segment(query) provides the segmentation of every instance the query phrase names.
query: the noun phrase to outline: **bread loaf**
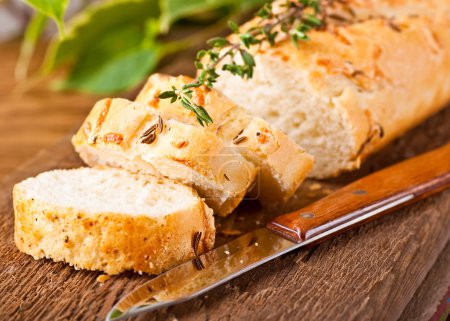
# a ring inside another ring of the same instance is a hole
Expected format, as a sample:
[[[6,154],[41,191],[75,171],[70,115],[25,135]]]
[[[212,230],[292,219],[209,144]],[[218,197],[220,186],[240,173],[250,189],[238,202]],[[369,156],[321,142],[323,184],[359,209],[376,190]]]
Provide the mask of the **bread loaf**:
[[[289,198],[297,189],[312,167],[313,161],[312,157],[285,135],[262,119],[253,116],[246,110],[238,106],[219,92],[203,87],[193,88],[193,100],[198,104],[204,106],[214,121],[203,129],[210,133],[216,135],[230,147],[240,153],[258,169],[258,176],[252,195],[258,198],[264,203],[283,201]],[[160,74],[154,74],[148,80],[146,84],[137,97],[135,101],[144,104],[155,110],[162,116],[169,119],[173,119],[199,127],[200,125],[192,112],[182,107],[179,102],[172,103],[168,100],[158,98],[160,93],[171,89],[173,85],[178,89],[194,80],[187,76],[172,77]]]
[[[228,147],[214,134],[197,127],[159,116],[153,108],[123,99],[103,99],[96,104],[77,133],[72,140],[74,147],[84,161],[90,166],[102,165],[124,168],[132,172],[136,172],[171,178],[195,188],[216,214],[224,216],[232,212],[235,207],[239,204],[254,181],[256,173],[255,167],[238,153]]]
[[[143,175],[137,176],[118,169],[99,169],[81,168],[72,170],[56,170],[43,173],[34,178],[30,178],[16,185],[13,192],[13,199],[15,215],[15,241],[19,250],[37,259],[46,257],[58,261],[66,262],[78,268],[103,271],[109,274],[116,274],[128,270],[157,274],[194,257],[198,254],[211,249],[214,243],[215,231],[212,212],[191,188],[169,180]],[[193,247],[194,238],[198,238],[195,251]]]
[[[311,175],[320,178],[334,176],[343,171],[357,168],[363,159],[443,107],[450,101],[450,0],[421,1],[417,0],[396,1],[392,0],[368,1],[351,0],[346,2],[336,1],[340,6],[326,8],[329,13],[333,12],[337,20],[330,19],[326,30],[309,32],[310,41],[300,42],[298,50],[289,39],[282,39],[273,47],[263,46],[255,50],[256,66],[252,80],[245,80],[224,72],[215,86],[236,102],[280,129],[315,157],[315,166]],[[244,30],[256,23],[253,21],[243,26]]]

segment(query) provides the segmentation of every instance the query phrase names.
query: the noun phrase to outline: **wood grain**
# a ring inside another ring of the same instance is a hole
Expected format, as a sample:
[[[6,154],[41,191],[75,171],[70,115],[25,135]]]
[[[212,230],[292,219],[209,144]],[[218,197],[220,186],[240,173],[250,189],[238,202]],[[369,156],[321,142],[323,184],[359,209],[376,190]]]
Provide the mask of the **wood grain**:
[[[449,238],[450,194],[445,192],[316,247],[290,254],[247,274],[197,300],[152,315],[142,316],[137,320],[231,320],[241,319],[258,320],[397,320],[399,316],[403,320],[426,320],[430,312],[442,297],[435,289],[448,287],[448,279],[436,277],[449,265],[440,258],[436,266],[440,273],[430,269]],[[18,48],[18,43],[0,45],[1,70],[0,78],[0,176],[9,173],[0,189],[0,320],[102,320],[117,298],[148,280],[149,276],[125,274],[112,278],[103,285],[95,281],[99,273],[75,270],[61,263],[54,263],[48,260],[35,261],[17,250],[13,241],[13,219],[10,194],[13,183],[51,168],[67,168],[82,165],[69,143],[67,133],[78,126],[96,98],[72,93],[54,93],[41,86],[24,95],[12,94],[15,85],[12,76]],[[343,175],[338,179],[321,182],[322,189],[314,192],[309,188],[313,182],[307,182],[289,203],[275,209],[262,209],[252,202],[244,202],[235,215],[217,222],[219,231],[233,230],[244,231],[260,226],[275,215],[302,207],[327,193],[327,189],[334,189],[374,171],[419,153],[439,147],[450,140],[450,108],[442,112],[370,159],[360,171]],[[187,55],[164,67],[164,71],[174,74],[187,71],[192,65],[192,59]],[[61,139],[61,143],[19,166],[27,157]],[[219,234],[217,243],[222,244],[232,238]]]
[[[57,142],[67,135],[68,130],[74,129],[83,119],[97,97],[91,97],[83,94],[54,92],[48,89],[48,83],[40,83],[25,93],[19,91],[18,85],[14,79],[14,70],[20,46],[19,42],[0,44],[0,59],[1,63],[0,86],[0,177],[8,173],[41,149]],[[32,65],[33,70],[43,53],[40,49]]]
[[[397,320],[428,273],[450,237],[450,192],[446,191],[407,208],[326,242],[313,249],[295,252],[256,269],[196,300],[150,315],[140,316],[136,320],[233,320],[237,319],[264,320]],[[47,152],[43,152],[8,177],[0,191],[0,285],[0,320],[101,320],[118,297],[146,281],[150,277],[131,274],[124,274],[110,279],[103,285],[95,281],[99,273],[75,270],[61,263],[54,263],[48,260],[35,261],[30,257],[17,251],[13,241],[13,217],[10,192],[13,183],[47,169],[78,166],[82,164],[66,140]],[[447,109],[395,143],[368,162],[360,172],[341,177],[341,181],[320,182],[324,186],[333,188],[381,166],[389,165],[402,159],[446,143],[450,135],[450,109]],[[282,211],[298,208],[302,204],[313,201],[309,195],[309,181],[289,205],[272,210],[262,209],[249,202],[240,207],[237,213],[226,219],[218,220],[219,228],[243,230],[253,228],[259,219],[263,223]],[[221,238],[219,244],[225,242],[228,238]]]
[[[421,285],[416,292],[413,298],[406,307],[398,321],[416,321],[429,320],[436,314],[440,299],[448,300],[449,298],[447,294],[450,290],[450,286],[447,281],[450,280],[450,241],[444,249]],[[437,316],[442,317],[439,314]]]
[[[277,217],[267,225],[270,229],[296,242],[303,242],[324,233],[332,231],[333,229],[353,220],[361,219],[360,224],[369,221],[387,214],[398,208],[408,205],[428,196],[440,192],[450,186],[450,143],[437,149],[396,164],[384,169],[368,175],[340,189],[334,193],[304,208]],[[400,201],[405,197],[410,199],[392,207],[387,211],[382,211],[375,215],[366,216],[372,212]],[[342,232],[340,230],[329,235],[331,236]]]

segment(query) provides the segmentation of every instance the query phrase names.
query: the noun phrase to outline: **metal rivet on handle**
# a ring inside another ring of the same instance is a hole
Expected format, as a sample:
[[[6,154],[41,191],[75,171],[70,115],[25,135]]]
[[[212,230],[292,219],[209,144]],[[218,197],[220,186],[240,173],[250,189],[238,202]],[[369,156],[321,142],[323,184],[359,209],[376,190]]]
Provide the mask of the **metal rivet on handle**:
[[[368,194],[367,191],[360,189],[353,191],[352,194],[357,195],[366,195]]]
[[[304,213],[300,213],[300,216],[303,218],[308,218],[306,219],[314,218],[315,216],[315,214],[310,212],[302,212]]]

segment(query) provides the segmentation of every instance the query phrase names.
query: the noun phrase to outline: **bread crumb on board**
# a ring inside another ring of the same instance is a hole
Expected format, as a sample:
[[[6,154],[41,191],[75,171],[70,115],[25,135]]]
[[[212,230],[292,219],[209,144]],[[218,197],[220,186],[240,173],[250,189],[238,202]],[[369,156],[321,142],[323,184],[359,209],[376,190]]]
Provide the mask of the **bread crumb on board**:
[[[322,185],[318,183],[314,183],[310,185],[309,188],[310,191],[316,191],[321,189],[322,187]]]
[[[98,281],[96,282],[103,283],[110,279],[111,277],[112,276],[105,274],[101,274],[103,275],[98,276],[96,280]]]

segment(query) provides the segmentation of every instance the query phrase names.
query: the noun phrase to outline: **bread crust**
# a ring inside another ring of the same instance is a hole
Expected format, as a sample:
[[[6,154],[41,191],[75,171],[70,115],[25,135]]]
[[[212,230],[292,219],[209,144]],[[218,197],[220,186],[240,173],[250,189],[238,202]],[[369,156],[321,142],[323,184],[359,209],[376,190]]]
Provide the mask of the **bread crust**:
[[[313,164],[313,158],[284,134],[271,126],[265,120],[253,116],[247,111],[237,105],[218,91],[203,86],[194,89],[193,100],[198,104],[204,106],[213,119],[213,123],[209,125],[204,129],[216,135],[227,144],[242,154],[245,158],[253,163],[259,169],[259,175],[251,193],[252,197],[257,197],[264,203],[269,203],[287,200],[297,189],[311,169]],[[173,77],[161,74],[153,74],[138,95],[135,101],[146,105],[154,109],[164,117],[178,120],[196,126],[200,126],[193,113],[185,109],[178,103],[172,103],[168,100],[161,100],[157,98],[161,92],[168,90],[174,86],[178,88],[193,81],[191,77],[183,76]]]
[[[347,123],[351,134],[351,151],[340,167],[325,173],[314,172],[314,176],[321,178],[335,176],[342,171],[357,168],[363,159],[450,103],[450,3],[444,0],[422,1],[414,0],[396,1],[392,0],[364,1],[348,1],[354,15],[355,23],[330,25],[326,30],[310,32],[310,41],[300,42],[298,50],[289,40],[282,40],[273,47],[264,46],[255,50],[256,70],[285,70],[282,76],[271,74],[274,84],[282,77],[290,79],[299,74],[305,75],[307,87],[311,89],[311,94],[332,102],[335,109],[339,109],[343,122]],[[259,97],[259,106],[246,103],[242,93],[251,95],[259,85],[257,79],[244,80],[224,74],[218,81],[217,87],[256,114],[264,118],[269,116],[261,106],[265,104],[264,97]],[[285,104],[277,106],[281,113],[289,109],[301,110],[301,106]],[[272,96],[281,97],[287,90],[273,86]],[[244,28],[254,25],[256,21],[250,21]]]
[[[158,274],[179,264],[195,257],[192,240],[197,232],[201,232],[202,236],[198,248],[197,254],[213,249],[215,234],[215,230],[212,212],[197,195],[194,190],[191,195],[198,199],[192,207],[173,213],[168,213],[164,218],[152,218],[144,215],[132,216],[119,213],[88,213],[72,208],[59,207],[36,200],[28,198],[19,183],[13,189],[13,201],[15,216],[15,231],[14,236],[15,242],[20,251],[30,255],[36,259],[49,258],[57,262],[66,262],[78,269],[99,270],[112,275],[129,270],[154,274]]]
[[[254,181],[256,174],[256,168],[238,153],[224,145],[222,141],[213,134],[203,129],[161,117],[150,107],[123,99],[103,99],[96,104],[77,133],[72,140],[73,145],[84,161],[90,166],[101,165],[124,168],[132,172],[141,172],[147,174],[160,175],[174,179],[195,188],[217,215],[225,216],[231,213],[239,204]],[[153,128],[154,138],[144,134]],[[162,129],[153,126],[162,123]],[[226,180],[225,176],[232,180]]]

